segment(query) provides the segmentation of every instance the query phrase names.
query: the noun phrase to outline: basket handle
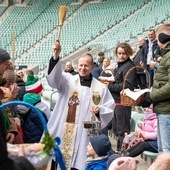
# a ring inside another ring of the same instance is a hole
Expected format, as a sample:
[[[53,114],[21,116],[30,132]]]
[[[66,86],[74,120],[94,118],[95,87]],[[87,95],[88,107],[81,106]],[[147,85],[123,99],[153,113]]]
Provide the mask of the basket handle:
[[[148,87],[150,90],[150,75],[146,68],[145,68],[141,66],[135,66],[133,67],[127,71],[126,75],[125,75],[123,83],[123,87],[122,91],[124,91],[125,85],[126,80],[129,73],[133,70],[137,68],[143,69],[147,74],[148,78]]]
[[[111,71],[113,77],[114,75],[114,73],[112,69],[104,69],[106,70],[102,70],[100,74],[101,77],[102,75],[102,73],[108,70],[109,71]]]
[[[47,131],[47,128],[45,119],[42,115],[40,111],[33,105],[25,102],[23,101],[10,101],[12,102],[7,102],[0,105],[0,109],[2,109],[8,106],[15,105],[24,105],[31,108],[36,112],[40,119],[42,123],[44,131]]]

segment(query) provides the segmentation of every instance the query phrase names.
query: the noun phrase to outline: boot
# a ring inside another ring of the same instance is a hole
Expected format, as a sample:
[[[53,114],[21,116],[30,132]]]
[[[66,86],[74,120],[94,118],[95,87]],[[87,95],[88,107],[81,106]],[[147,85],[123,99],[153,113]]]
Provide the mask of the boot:
[[[122,136],[118,136],[117,143],[117,150],[118,152],[122,150],[121,149],[124,137]]]

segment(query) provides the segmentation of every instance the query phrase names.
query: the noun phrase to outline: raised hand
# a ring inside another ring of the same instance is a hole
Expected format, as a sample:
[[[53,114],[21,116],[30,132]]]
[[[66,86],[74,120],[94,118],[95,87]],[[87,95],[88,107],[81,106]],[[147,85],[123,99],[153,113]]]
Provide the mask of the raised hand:
[[[59,39],[57,39],[54,44],[53,46],[54,54],[53,59],[56,60],[59,58],[59,55],[61,51],[61,48]]]

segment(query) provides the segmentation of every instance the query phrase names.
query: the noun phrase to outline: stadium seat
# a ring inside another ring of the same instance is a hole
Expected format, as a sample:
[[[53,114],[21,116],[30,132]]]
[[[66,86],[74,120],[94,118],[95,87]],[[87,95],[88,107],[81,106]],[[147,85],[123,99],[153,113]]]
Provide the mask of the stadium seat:
[[[149,158],[150,160],[151,165],[152,164],[158,155],[160,153],[156,153],[148,151],[144,151],[141,155],[141,157],[147,162]]]

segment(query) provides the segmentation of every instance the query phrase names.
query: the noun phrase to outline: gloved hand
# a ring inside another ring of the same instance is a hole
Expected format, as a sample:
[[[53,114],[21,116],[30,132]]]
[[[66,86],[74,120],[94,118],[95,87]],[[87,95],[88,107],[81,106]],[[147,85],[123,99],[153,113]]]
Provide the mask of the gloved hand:
[[[152,103],[152,101],[150,97],[150,92],[146,92],[145,94],[144,92],[144,98],[139,105],[143,107],[149,107]]]

